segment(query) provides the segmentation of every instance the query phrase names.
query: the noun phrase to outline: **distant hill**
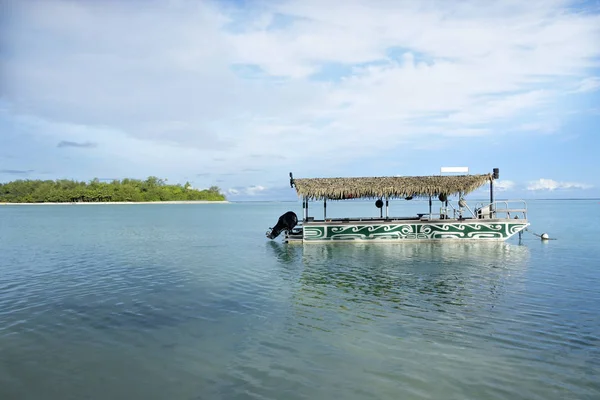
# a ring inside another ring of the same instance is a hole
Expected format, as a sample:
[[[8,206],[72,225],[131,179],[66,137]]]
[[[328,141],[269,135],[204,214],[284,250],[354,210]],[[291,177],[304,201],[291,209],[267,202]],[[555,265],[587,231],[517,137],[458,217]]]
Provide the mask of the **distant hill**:
[[[102,182],[95,178],[88,183],[69,180],[18,180],[6,183],[0,185],[0,202],[13,203],[81,202],[146,202],[169,201],[225,201],[225,197],[216,186],[203,190],[192,189],[190,183],[172,185],[166,184],[165,180],[152,176],[144,180],[131,179],[115,180],[111,182]]]

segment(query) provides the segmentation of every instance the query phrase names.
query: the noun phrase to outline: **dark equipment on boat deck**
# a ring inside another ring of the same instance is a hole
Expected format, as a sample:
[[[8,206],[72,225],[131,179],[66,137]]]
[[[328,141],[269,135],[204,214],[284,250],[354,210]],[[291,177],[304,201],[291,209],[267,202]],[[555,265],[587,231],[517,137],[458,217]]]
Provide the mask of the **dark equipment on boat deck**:
[[[279,217],[277,224],[266,233],[266,238],[273,239],[280,235],[281,232],[285,230],[285,231],[290,232],[297,225],[298,221],[297,215],[292,211],[288,211]]]
[[[382,208],[384,203],[383,203],[382,199],[377,199],[375,203],[375,206],[380,209],[380,218],[383,218],[383,210]]]

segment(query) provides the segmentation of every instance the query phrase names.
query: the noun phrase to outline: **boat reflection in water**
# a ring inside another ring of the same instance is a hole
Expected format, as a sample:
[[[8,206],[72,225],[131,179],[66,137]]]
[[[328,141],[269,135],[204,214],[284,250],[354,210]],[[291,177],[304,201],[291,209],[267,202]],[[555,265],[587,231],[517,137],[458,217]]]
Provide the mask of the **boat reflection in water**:
[[[351,295],[348,300],[364,301],[368,298],[400,303],[404,301],[415,303],[425,299],[435,299],[442,304],[465,304],[468,298],[485,291],[491,294],[500,291],[507,280],[513,280],[512,284],[518,284],[518,277],[525,269],[529,254],[527,247],[510,245],[505,243],[411,243],[384,245],[357,245],[303,246],[302,262],[305,268],[302,278],[307,290],[322,285],[339,288],[347,295]],[[418,293],[423,295],[415,298]]]
[[[518,290],[523,284],[523,274],[526,270],[529,257],[529,249],[524,246],[493,242],[397,243],[366,244],[354,243],[342,243],[299,245],[285,245],[269,242],[280,263],[298,266],[297,276],[300,284],[294,295],[294,303],[300,306],[298,311],[316,322],[324,330],[335,321],[342,323],[364,323],[380,317],[398,317],[398,310],[404,310],[403,317],[440,318],[440,313],[462,318],[482,310],[491,310],[500,302],[504,292]],[[344,322],[344,314],[350,320]],[[322,310],[315,314],[315,308]]]
[[[286,244],[275,241],[266,241],[266,246],[271,249],[273,253],[276,257],[279,262],[283,264],[293,264],[302,262],[303,246],[293,245]]]
[[[412,398],[416,392],[439,394],[439,398],[460,383],[484,382],[493,375],[505,382],[511,382],[519,376],[522,366],[509,360],[522,354],[523,332],[522,305],[519,294],[525,292],[525,274],[529,261],[528,247],[497,242],[369,243],[362,244],[354,242],[294,245],[270,244],[277,259],[287,299],[281,306],[285,313],[277,331],[295,351],[294,364],[315,386],[314,398],[334,398],[340,387],[352,393],[371,387],[383,398]],[[338,386],[323,396],[325,380],[338,382]]]

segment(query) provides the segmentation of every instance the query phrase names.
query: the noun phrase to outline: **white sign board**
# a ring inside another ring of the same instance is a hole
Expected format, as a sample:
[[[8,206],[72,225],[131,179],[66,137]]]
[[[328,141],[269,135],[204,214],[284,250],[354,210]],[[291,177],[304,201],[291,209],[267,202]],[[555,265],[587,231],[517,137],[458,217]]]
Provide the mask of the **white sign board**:
[[[469,170],[469,168],[467,167],[441,167],[441,173],[464,173],[468,174]]]

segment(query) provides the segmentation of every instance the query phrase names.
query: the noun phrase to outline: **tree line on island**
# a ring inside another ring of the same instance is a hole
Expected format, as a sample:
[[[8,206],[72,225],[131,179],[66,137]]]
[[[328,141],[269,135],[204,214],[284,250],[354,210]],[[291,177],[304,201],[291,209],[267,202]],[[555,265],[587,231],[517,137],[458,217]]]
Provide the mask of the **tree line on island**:
[[[208,189],[200,190],[192,188],[188,181],[185,185],[177,184],[167,184],[165,180],[152,176],[144,180],[132,179],[114,180],[110,182],[101,182],[97,177],[88,183],[65,179],[57,180],[18,180],[6,183],[0,183],[0,202],[14,203],[75,202],[148,202],[171,201],[224,201],[225,197],[217,186],[213,186]]]

